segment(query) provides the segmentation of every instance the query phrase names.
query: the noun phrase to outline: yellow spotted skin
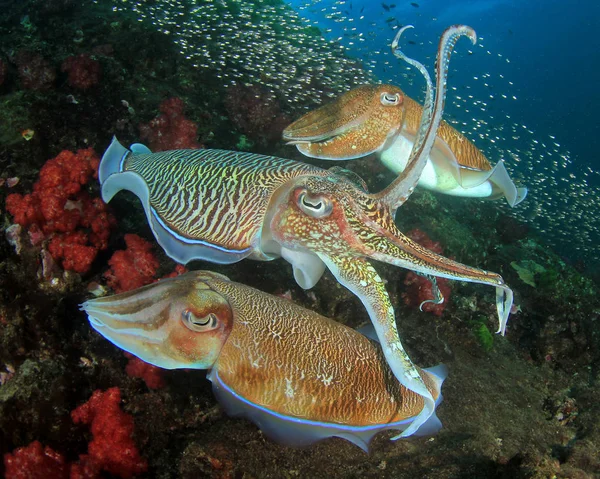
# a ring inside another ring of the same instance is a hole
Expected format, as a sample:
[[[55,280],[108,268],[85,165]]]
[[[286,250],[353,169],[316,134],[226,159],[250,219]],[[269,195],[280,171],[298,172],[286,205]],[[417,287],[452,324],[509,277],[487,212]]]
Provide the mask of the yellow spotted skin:
[[[287,200],[281,201],[271,223],[272,234],[281,244],[303,248],[330,256],[341,255],[354,258],[361,257],[380,259],[386,262],[406,262],[408,268],[418,271],[458,279],[480,281],[487,284],[504,284],[499,275],[465,265],[439,255],[418,244],[400,232],[395,223],[392,215],[384,203],[365,192],[360,192],[353,183],[341,176],[331,177],[306,177],[297,180],[295,185],[288,194]],[[324,199],[332,203],[332,213],[326,217],[316,219],[305,214],[298,205],[300,195],[307,190],[312,196]],[[383,259],[387,256],[395,260]]]
[[[314,421],[359,426],[385,424],[416,416],[423,409],[423,397],[401,386],[387,365],[380,348],[361,334],[337,322],[328,319],[286,300],[268,295],[249,287],[217,278],[206,281],[211,288],[224,296],[231,306],[234,319],[233,327],[215,366],[222,382],[244,398],[273,412]],[[419,370],[435,400],[439,394],[430,376]]]
[[[351,90],[334,101],[309,113],[287,127],[283,133],[283,138],[297,144],[298,149],[307,156],[316,158],[343,159],[351,159],[367,155],[384,147],[386,143],[395,137],[402,126],[405,112],[403,102],[404,96],[400,89],[392,85],[364,85]]]
[[[419,129],[423,107],[417,102],[404,94],[400,88],[392,85],[363,85],[348,91],[329,103],[308,113],[287,127],[283,133],[283,139],[296,144],[300,152],[309,157],[341,160],[362,157],[385,148],[402,130],[414,137]],[[493,167],[483,153],[466,137],[442,119],[436,136],[446,143],[455,156],[459,166],[484,171],[489,171]],[[402,98],[401,104],[396,106],[383,105],[380,100],[382,93],[397,94]]]
[[[230,264],[246,257],[264,260],[282,256],[292,263],[298,284],[314,285],[326,265],[337,280],[360,298],[369,314],[382,345],[382,352],[398,382],[422,399],[422,410],[402,435],[411,435],[431,417],[435,409],[435,400],[425,381],[401,345],[392,305],[382,281],[368,260],[377,260],[422,273],[497,286],[496,302],[503,332],[512,302],[512,292],[498,275],[454,262],[417,245],[402,234],[394,223],[395,212],[413,191],[424,168],[442,115],[448,59],[456,39],[463,35],[475,35],[471,28],[458,25],[444,31],[438,50],[435,108],[422,123],[407,167],[387,188],[378,193],[370,194],[347,174],[322,169],[283,159],[247,153],[204,150],[193,152],[182,150],[153,154],[144,151],[137,145],[132,154],[115,141],[103,156],[99,176],[103,182],[103,198],[111,198],[119,190],[128,189],[139,196],[157,239],[172,258],[183,258],[182,262],[198,259]],[[329,132],[339,135],[348,134],[361,125],[366,129],[365,140],[383,131],[381,148],[394,136],[404,121],[404,96],[385,85],[380,87],[366,87],[350,97],[340,116],[332,119],[326,128],[303,133],[299,139],[289,138],[300,145],[318,140],[327,141]],[[382,115],[382,124],[370,123],[376,118],[363,118],[378,102],[394,113]],[[250,373],[236,370],[235,374],[254,382]],[[304,281],[297,271],[306,268],[310,281]],[[355,142],[340,142],[365,150],[354,135]],[[278,337],[282,334],[277,328],[270,333]],[[351,106],[360,103],[368,105],[362,109]],[[255,349],[253,359],[259,358],[259,349]]]

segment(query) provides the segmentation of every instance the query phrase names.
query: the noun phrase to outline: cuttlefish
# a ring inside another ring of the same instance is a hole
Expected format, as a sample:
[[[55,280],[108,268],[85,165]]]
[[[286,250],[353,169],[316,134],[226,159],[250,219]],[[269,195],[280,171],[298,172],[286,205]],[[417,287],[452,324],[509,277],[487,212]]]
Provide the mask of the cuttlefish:
[[[283,130],[283,139],[296,146],[301,153],[309,157],[328,160],[350,160],[377,153],[384,165],[397,174],[405,170],[417,136],[423,109],[420,104],[404,94],[401,89],[393,85],[363,85],[346,92],[331,102],[303,116]],[[465,136],[447,123],[442,120],[418,184],[427,189],[455,196],[494,199],[505,197],[510,206],[515,206],[525,198],[528,189],[522,187],[516,187],[509,175],[502,159],[493,167],[484,154]]]
[[[245,258],[267,261],[282,257],[292,264],[295,279],[302,288],[312,288],[327,267],[338,281],[358,296],[368,311],[389,366],[402,385],[424,397],[424,408],[402,435],[412,434],[433,414],[435,400],[400,342],[393,308],[383,280],[368,259],[385,262],[429,275],[492,285],[496,288],[496,302],[500,325],[497,331],[504,333],[514,295],[500,275],[462,264],[439,255],[417,244],[400,231],[394,221],[396,210],[412,193],[425,164],[441,118],[449,57],[456,40],[464,35],[475,41],[475,32],[467,26],[453,26],[446,30],[440,39],[436,75],[437,93],[434,101],[431,93],[408,166],[386,189],[374,194],[368,192],[359,178],[340,168],[327,170],[295,161],[257,154],[219,150],[181,150],[153,153],[143,145],[134,144],[129,151],[115,139],[104,154],[99,169],[102,197],[108,203],[118,191],[129,190],[139,197],[154,235],[167,254],[176,261],[184,264],[197,258],[218,263],[234,263]]]
[[[390,369],[378,344],[352,329],[288,301],[235,282],[222,275],[206,271],[195,271],[123,294],[87,301],[82,305],[93,328],[117,346],[158,367],[169,369],[209,369],[214,393],[229,415],[245,417],[255,422],[266,435],[279,442],[289,445],[300,446],[333,436],[347,439],[367,451],[370,440],[377,433],[386,430],[405,431],[423,409],[425,398],[399,384]],[[441,400],[440,387],[447,373],[444,366],[417,370],[437,406]],[[418,435],[433,434],[442,426],[434,412],[418,431]]]

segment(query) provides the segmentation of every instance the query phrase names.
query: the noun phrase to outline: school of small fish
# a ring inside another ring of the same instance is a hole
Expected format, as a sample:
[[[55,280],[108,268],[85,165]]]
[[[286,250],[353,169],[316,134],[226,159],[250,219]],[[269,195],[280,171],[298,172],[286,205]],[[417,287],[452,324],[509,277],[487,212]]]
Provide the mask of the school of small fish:
[[[405,89],[421,79],[389,54],[389,48],[380,43],[379,33],[393,31],[423,15],[425,8],[414,2],[379,3],[368,8],[381,10],[376,20],[361,7],[354,7],[351,0],[326,2],[306,0],[295,10],[285,4],[275,5],[268,1],[239,2],[230,0],[183,2],[172,0],[158,3],[146,1],[124,0],[114,3],[114,11],[136,11],[140,21],[149,22],[166,34],[179,46],[183,55],[199,68],[213,70],[225,87],[238,83],[261,84],[281,101],[287,102],[282,106],[296,116],[357,85],[379,82],[396,84]],[[503,74],[502,65],[511,61],[500,52],[492,52],[485,45],[485,31],[483,37],[469,53],[494,57],[494,73],[480,72],[470,63],[470,71],[477,71],[467,83],[453,84],[448,94],[445,119],[474,142],[494,162],[504,159],[511,176],[529,186],[529,197],[517,208],[511,211],[498,202],[497,207],[529,225],[554,246],[568,245],[569,257],[600,262],[600,215],[595,214],[600,208],[600,172],[573,158],[555,132],[537,132],[535,125],[525,124],[502,113],[502,105],[522,101],[517,94],[518,86]],[[436,38],[420,38],[416,32],[408,43],[417,47],[435,45]],[[327,37],[333,33],[332,22],[343,35],[332,39],[322,38],[315,26]],[[375,78],[375,69],[389,76]],[[421,61],[433,60],[425,56]],[[350,57],[350,51],[359,62]],[[326,84],[327,92],[320,90]]]

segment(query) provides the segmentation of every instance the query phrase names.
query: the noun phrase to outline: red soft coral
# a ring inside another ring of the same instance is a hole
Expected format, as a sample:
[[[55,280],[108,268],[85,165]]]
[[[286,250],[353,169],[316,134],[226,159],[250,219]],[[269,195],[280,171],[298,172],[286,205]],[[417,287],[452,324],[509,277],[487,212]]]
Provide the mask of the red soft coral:
[[[33,244],[39,244],[43,238],[50,240],[49,249],[54,260],[62,262],[63,268],[83,273],[87,272],[98,251],[107,247],[110,230],[116,222],[113,216],[109,214],[104,203],[98,198],[92,198],[81,188],[97,175],[99,159],[92,148],[76,151],[78,152],[63,151],[56,157],[47,161],[40,171],[39,178],[34,185],[32,193],[26,195],[14,194],[9,195],[6,200],[6,210],[13,215],[15,223],[28,228]]]
[[[99,390],[95,391],[89,401],[75,409],[71,414],[72,419],[76,424],[80,423],[90,425],[93,438],[88,447],[88,454],[80,456],[80,464],[75,466],[72,471],[72,477],[76,473],[85,478],[84,471],[103,470],[125,479],[141,473],[147,471],[147,463],[141,456],[132,438],[134,429],[134,424],[132,416],[123,412],[120,408],[121,395],[119,388],[115,387],[103,392]]]
[[[444,299],[442,303],[436,304],[431,302],[434,298],[432,282],[426,278],[411,271],[407,273],[404,283],[406,287],[404,291],[401,295],[406,305],[421,309],[425,312],[429,312],[440,317],[449,302],[451,290],[449,282],[446,278],[436,278],[437,285]],[[443,248],[439,242],[434,242],[422,231],[418,229],[414,229],[406,235],[426,248],[438,254],[443,254]]]
[[[5,479],[66,479],[68,476],[68,468],[63,456],[52,449],[48,446],[44,447],[39,441],[34,441],[27,446],[22,447],[4,455]]]
[[[85,90],[99,83],[101,75],[101,67],[98,61],[91,58],[89,54],[82,54],[75,56],[71,56],[66,59],[61,66],[61,71],[68,73],[68,82],[70,86],[80,89]]]
[[[129,360],[125,370],[128,376],[143,379],[149,389],[159,389],[165,387],[164,373],[164,369],[158,367],[145,362],[139,358],[129,353],[125,353],[125,355]]]
[[[48,250],[54,259],[62,258],[62,265],[65,270],[75,271],[79,273],[83,273],[87,272],[96,256],[98,249],[92,246],[86,246],[88,239],[86,234],[79,230],[78,232],[62,235],[55,236],[48,245]]]
[[[179,98],[170,98],[161,103],[159,109],[162,113],[146,124],[140,124],[140,135],[141,139],[148,142],[149,148],[153,151],[161,151],[177,149],[195,149],[203,147],[197,141],[197,125],[193,122],[185,117],[184,112],[184,102]]]
[[[152,245],[140,237],[134,234],[127,234],[124,238],[127,246],[127,250],[120,250],[115,252],[109,261],[111,269],[105,273],[108,284],[115,292],[119,293],[129,291],[153,282],[154,281],[159,264],[158,260],[152,252]]]

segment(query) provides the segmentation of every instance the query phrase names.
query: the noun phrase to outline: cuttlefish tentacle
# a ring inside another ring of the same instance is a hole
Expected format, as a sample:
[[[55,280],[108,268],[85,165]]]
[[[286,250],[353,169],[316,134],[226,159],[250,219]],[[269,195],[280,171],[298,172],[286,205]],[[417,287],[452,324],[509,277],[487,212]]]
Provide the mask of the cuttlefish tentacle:
[[[320,252],[319,256],[339,282],[359,297],[368,311],[370,316],[378,319],[373,324],[387,361],[394,374],[406,388],[422,396],[424,400],[423,410],[415,418],[411,426],[394,439],[411,435],[424,423],[431,417],[435,408],[435,400],[427,388],[416,367],[411,360],[400,342],[393,306],[385,289],[383,281],[376,271],[366,259],[350,255],[326,255]]]
[[[527,196],[527,187],[516,187],[504,165],[504,161],[500,160],[493,166],[481,151],[461,133],[442,120],[426,167],[419,181],[419,186],[432,190],[455,196],[495,199],[505,197],[510,206],[516,206]],[[420,104],[405,95],[404,100],[405,115],[403,127],[388,148],[379,152],[382,163],[395,173],[401,172],[407,164],[409,152],[413,147],[423,108]]]
[[[436,277],[428,274],[416,272],[416,274],[424,277],[431,283],[433,299],[427,300],[422,301],[419,306],[419,310],[423,312],[423,306],[426,304],[431,304],[438,305],[444,303],[444,297],[441,292],[437,283]]]
[[[499,325],[497,332],[504,335],[513,299],[513,294],[500,275],[462,264],[437,254],[415,242],[400,231],[390,217],[385,230],[378,230],[376,235],[369,235],[364,239],[363,250],[365,255],[374,259],[408,269],[429,276],[433,276],[494,286],[497,292],[496,297]]]
[[[329,149],[327,155],[323,154],[317,140],[302,139],[304,144],[300,151],[308,156],[334,160],[350,159],[336,153],[347,148],[344,137],[338,136],[342,129],[335,132],[327,131],[328,121],[340,113],[337,106],[346,104],[344,97],[350,94],[355,100],[353,104],[361,113],[361,118],[365,118],[364,105],[368,104],[373,107],[366,116],[365,123],[369,122],[369,129],[376,125],[381,128],[388,128],[385,121],[379,121],[379,116],[388,114],[384,108],[363,98],[364,103],[360,104],[354,91],[360,92],[376,88],[382,91],[395,91],[402,96],[403,122],[401,129],[396,125],[391,129],[372,136],[373,141],[365,141],[362,147],[363,157],[372,152],[379,153],[381,161],[395,173],[400,174],[410,161],[409,156],[419,150],[419,126],[427,124],[432,111],[433,90],[429,73],[421,63],[406,56],[398,47],[400,37],[411,25],[400,30],[392,43],[392,51],[395,56],[419,69],[427,83],[425,103],[423,107],[392,85],[362,86],[345,93],[332,102],[309,113],[284,129],[283,137],[291,144],[301,140],[303,133],[296,125],[306,125],[308,117],[314,125],[321,126],[320,134],[331,145],[335,144],[337,149]],[[419,180],[420,186],[450,195],[493,199],[505,197],[510,206],[515,206],[525,198],[528,189],[515,186],[501,160],[493,167],[480,150],[462,134],[442,120],[434,143]],[[360,136],[363,126],[355,121],[350,125],[355,136]],[[386,143],[380,140],[389,132]],[[344,112],[344,116],[349,116],[352,112]]]
[[[402,35],[406,30],[414,28],[412,25],[407,25],[399,30],[391,45],[392,53],[401,60],[417,68],[424,78],[426,82],[426,94],[424,104],[420,118],[419,123],[421,127],[427,125],[430,120],[434,105],[433,104],[433,95],[434,91],[432,82],[428,71],[424,65],[418,61],[407,56],[399,49],[399,42]],[[415,141],[413,151],[418,150],[421,145]],[[419,135],[420,141],[423,141],[424,135]],[[443,37],[440,41],[440,46],[443,39]],[[477,40],[472,39],[473,43]],[[407,162],[410,163],[410,158]]]
[[[379,345],[356,331],[288,301],[231,281],[221,275],[205,271],[195,271],[123,294],[87,301],[82,305],[93,328],[116,345],[157,366],[165,368],[210,369],[208,379],[212,381],[215,395],[228,414],[246,417],[256,423],[268,437],[288,445],[302,446],[332,436],[343,437],[367,451],[372,436],[383,430],[408,431],[423,407],[422,396],[402,386],[387,365]],[[417,372],[428,396],[435,399],[434,408],[442,401],[440,389],[447,372],[443,365]],[[417,431],[419,435],[436,433],[441,425],[434,412],[428,422]]]
[[[474,45],[477,40],[475,31],[470,27],[463,25],[454,25],[444,31],[439,43],[436,67],[436,89],[431,118],[428,113],[431,108],[431,99],[425,106],[417,136],[406,167],[388,187],[373,196],[387,203],[394,214],[398,207],[404,203],[414,190],[424,169],[435,139],[442,118],[446,95],[446,82],[450,57],[457,40],[462,36],[467,36]]]

